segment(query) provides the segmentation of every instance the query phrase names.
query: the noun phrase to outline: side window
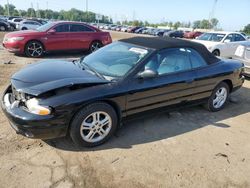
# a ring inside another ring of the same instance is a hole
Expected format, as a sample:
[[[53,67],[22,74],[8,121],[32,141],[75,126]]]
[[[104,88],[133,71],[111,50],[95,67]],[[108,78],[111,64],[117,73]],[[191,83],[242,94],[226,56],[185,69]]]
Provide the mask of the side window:
[[[70,31],[73,32],[94,32],[94,30],[91,30],[93,29],[87,27],[83,25],[77,24],[72,24],[70,27]]]
[[[207,65],[207,63],[201,55],[195,50],[191,49],[187,49],[188,54],[189,52],[190,61],[191,59],[192,68],[194,68],[203,67]]]
[[[69,25],[68,24],[64,24],[62,25],[56,26],[55,29],[56,32],[69,32]]]
[[[229,34],[225,39],[226,40],[230,40],[230,42],[233,42],[234,40],[233,34]]]
[[[235,42],[240,41],[245,41],[245,38],[242,36],[238,34],[234,34],[234,40]]]
[[[152,57],[145,67],[145,69],[151,69],[158,72],[159,74],[160,75],[178,72],[188,70],[192,69],[191,68],[191,64],[188,55],[187,50],[183,48],[176,48],[172,49],[168,49],[161,52]]]

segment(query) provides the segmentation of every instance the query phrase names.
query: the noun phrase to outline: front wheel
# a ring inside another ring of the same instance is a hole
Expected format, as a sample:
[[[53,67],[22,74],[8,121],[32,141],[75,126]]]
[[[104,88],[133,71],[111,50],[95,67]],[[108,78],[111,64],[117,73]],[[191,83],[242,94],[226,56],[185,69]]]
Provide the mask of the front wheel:
[[[219,50],[215,50],[211,53],[215,56],[219,56],[218,57],[220,56],[220,51]]]
[[[108,140],[114,133],[116,131],[118,124],[117,115],[115,111],[109,104],[101,102],[97,102],[99,103],[94,103],[85,107],[77,113],[72,122],[70,128],[70,136],[75,144],[78,146],[93,147],[101,144]]]
[[[44,51],[43,45],[40,42],[36,41],[32,41],[28,42],[25,48],[25,52],[26,56],[31,57],[41,57],[43,55]]]
[[[207,106],[207,109],[212,112],[221,111],[219,110],[223,109],[229,97],[229,85],[223,82],[216,86],[216,87],[212,93],[212,94],[209,99],[206,106]]]
[[[93,41],[95,42],[92,42],[89,49],[90,53],[91,53],[97,50],[103,46],[101,42],[97,41]]]

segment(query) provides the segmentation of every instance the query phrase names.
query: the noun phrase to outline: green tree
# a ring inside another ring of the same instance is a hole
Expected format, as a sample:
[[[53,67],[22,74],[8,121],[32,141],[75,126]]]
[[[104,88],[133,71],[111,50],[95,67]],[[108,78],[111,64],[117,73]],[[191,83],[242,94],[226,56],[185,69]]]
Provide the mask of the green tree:
[[[13,4],[9,4],[9,11],[10,15],[18,15],[18,11],[17,11],[15,6]],[[5,5],[4,8],[4,15],[8,15],[8,5]]]
[[[5,11],[4,12],[4,7],[0,5],[0,15],[4,15]]]
[[[219,20],[215,18],[212,18],[210,21],[210,23],[212,28],[216,28],[219,22]]]
[[[250,25],[249,23],[246,27],[245,25],[243,32],[248,33],[246,34],[250,34]]]
[[[193,29],[201,28],[201,21],[199,20],[195,21],[193,23]]]
[[[208,21],[210,20],[203,19],[201,22],[200,28],[201,27],[203,29],[211,29],[212,27],[210,22]]]
[[[181,23],[180,22],[176,22],[176,24],[175,22],[173,26],[176,31],[181,25]]]
[[[171,28],[173,27],[173,22],[169,22],[168,26]]]
[[[36,17],[36,14],[35,9],[31,8],[30,7],[27,11],[27,15],[25,16],[30,17]]]

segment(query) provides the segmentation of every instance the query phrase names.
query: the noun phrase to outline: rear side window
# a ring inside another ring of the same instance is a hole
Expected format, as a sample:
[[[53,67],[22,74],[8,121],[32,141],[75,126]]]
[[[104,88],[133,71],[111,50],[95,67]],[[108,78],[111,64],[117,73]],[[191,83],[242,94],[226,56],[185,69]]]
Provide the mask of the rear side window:
[[[193,49],[187,49],[187,51],[189,54],[190,59],[192,66],[192,68],[197,68],[206,66],[207,64],[203,57],[195,50]]]
[[[234,40],[235,42],[240,41],[245,41],[245,38],[242,36],[238,34],[234,34]]]
[[[164,50],[152,57],[145,67],[145,69],[151,69],[157,71],[159,74],[160,75],[168,74],[177,72],[186,71],[191,69],[191,65],[187,52],[187,50],[183,48],[172,48],[174,49],[170,49]]]
[[[55,28],[56,33],[57,32],[69,32],[69,24],[65,24],[57,26]]]
[[[86,26],[78,24],[72,24],[70,27],[70,31],[73,32],[94,32],[94,30]]]

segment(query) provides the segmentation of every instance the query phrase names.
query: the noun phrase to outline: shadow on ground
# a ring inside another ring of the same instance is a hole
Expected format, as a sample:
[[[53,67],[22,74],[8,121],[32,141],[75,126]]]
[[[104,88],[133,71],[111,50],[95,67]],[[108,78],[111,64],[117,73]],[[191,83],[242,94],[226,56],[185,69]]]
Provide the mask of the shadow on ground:
[[[172,138],[176,136],[200,129],[207,126],[215,126],[222,129],[230,128],[230,126],[222,122],[221,121],[241,115],[250,112],[250,101],[248,96],[250,96],[250,89],[243,87],[238,91],[231,96],[237,100],[231,100],[235,102],[229,102],[223,110],[219,112],[213,113],[207,111],[203,106],[199,106],[188,108],[183,109],[177,112],[169,113],[159,113],[154,114],[150,117],[145,117],[131,121],[125,123],[123,127],[119,129],[115,135],[106,143],[100,146],[93,148],[76,148],[69,138],[63,138],[46,141],[46,143],[54,147],[62,150],[75,151],[90,151],[110,149],[117,148],[130,148],[135,145],[148,143]]]

